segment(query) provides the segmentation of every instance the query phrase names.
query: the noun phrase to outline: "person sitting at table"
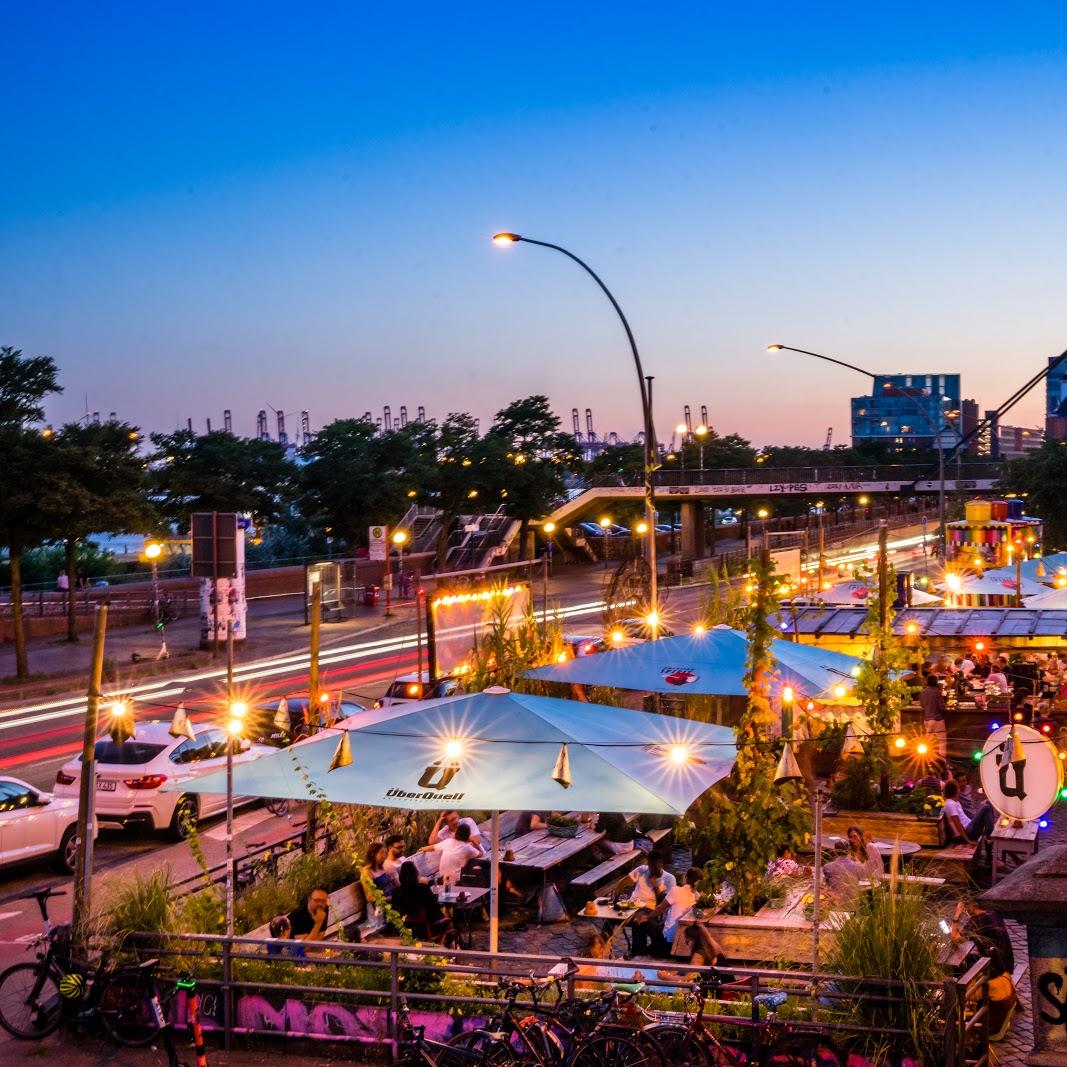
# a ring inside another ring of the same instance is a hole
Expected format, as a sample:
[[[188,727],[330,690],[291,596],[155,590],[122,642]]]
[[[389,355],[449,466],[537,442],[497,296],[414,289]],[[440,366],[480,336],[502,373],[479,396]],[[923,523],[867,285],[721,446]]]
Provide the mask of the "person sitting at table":
[[[705,926],[698,922],[689,924],[680,929],[678,936],[686,952],[685,962],[692,966],[714,969],[721,983],[726,987],[736,981],[735,976],[721,968],[730,964],[721,946]],[[683,972],[665,969],[657,971],[657,978],[661,981],[687,985],[693,981],[694,975],[690,972]],[[728,995],[718,999],[731,999]]]
[[[976,796],[969,779],[969,772],[965,769],[956,770],[951,779],[957,785],[957,798],[967,819],[973,818],[976,812],[977,806]]]
[[[404,859],[406,851],[406,843],[403,835],[393,834],[386,837],[384,842],[387,854],[383,863],[383,868],[392,878],[395,885],[399,883],[399,871]]]
[[[329,897],[325,888],[315,887],[311,891],[305,903],[286,915],[290,925],[291,937],[299,941],[322,941],[325,937],[328,924],[329,904]]]
[[[456,810],[443,811],[436,821],[428,839],[428,846],[434,846],[442,841],[454,838],[459,825],[466,825],[469,830],[469,839],[472,843],[480,846],[482,842],[482,835],[477,823],[470,817],[461,817]]]
[[[515,825],[514,836],[522,836],[535,830],[547,828],[547,813],[539,811],[523,811],[518,813]]]
[[[794,851],[789,844],[784,844],[779,849],[777,858],[769,862],[765,874],[765,880],[770,881],[780,878],[798,878],[811,877],[813,873],[813,868],[799,864],[796,860]]]
[[[447,886],[458,882],[463,867],[472,859],[482,857],[485,853],[480,843],[475,843],[472,838],[470,829],[466,819],[457,825],[453,837],[444,838],[435,844],[424,846],[419,852],[438,852],[440,859],[438,873],[440,881]]]
[[[615,855],[635,850],[636,846],[637,831],[635,827],[628,822],[622,813],[612,812],[604,812],[599,814],[595,826],[595,831],[604,835],[599,845],[611,855]]]
[[[1010,694],[1011,690],[1007,676],[1008,660],[1003,656],[997,656],[986,679],[987,687],[996,687],[997,694],[1002,696]]]
[[[997,821],[994,810],[989,800],[984,802],[969,821],[964,822],[966,817],[959,799],[959,788],[955,781],[949,781],[944,785],[942,817],[945,823],[947,845],[961,844],[976,845],[985,837],[991,835]]]
[[[695,906],[698,894],[695,888],[703,873],[700,868],[690,867],[686,873],[684,882],[669,889],[644,921],[636,922],[632,925],[632,956],[669,956],[678,927],[679,920]]]
[[[968,962],[974,962],[983,957],[988,957],[990,963],[988,975],[989,1016],[988,1027],[991,1041],[1000,1041],[1008,1030],[1017,999],[1012,977],[1014,966],[1014,951],[1005,922],[999,914],[986,910],[975,900],[965,905],[962,900],[957,904],[950,929],[950,936],[954,942],[972,941],[975,947]]]
[[[392,896],[391,906],[402,918],[415,937],[434,941],[447,947],[454,947],[457,940],[451,921],[444,913],[435,893],[428,885],[421,881],[415,864],[408,859],[401,864],[399,876],[400,881]]]
[[[874,882],[881,880],[884,871],[881,853],[875,844],[867,841],[863,830],[857,826],[850,826],[847,831],[848,847],[848,857],[865,868],[867,880]]]
[[[665,870],[664,859],[660,853],[654,850],[648,855],[647,862],[623,877],[616,886],[612,896],[616,896],[626,887],[633,885],[629,900],[638,907],[630,921],[634,942],[634,949],[628,958],[637,953],[638,944],[644,949],[647,945],[651,931],[641,932],[639,928],[652,920],[656,910],[671,890],[677,886],[677,881],[673,875]]]
[[[269,927],[271,942],[267,944],[267,953],[269,957],[306,958],[306,950],[304,946],[298,943],[293,939],[291,922],[287,914],[280,914],[270,920]]]
[[[384,864],[388,855],[388,850],[383,842],[371,842],[366,851],[365,862],[360,872],[360,880],[368,899],[372,901],[375,897],[375,890],[380,891],[388,901],[395,884],[391,874],[385,869]]]

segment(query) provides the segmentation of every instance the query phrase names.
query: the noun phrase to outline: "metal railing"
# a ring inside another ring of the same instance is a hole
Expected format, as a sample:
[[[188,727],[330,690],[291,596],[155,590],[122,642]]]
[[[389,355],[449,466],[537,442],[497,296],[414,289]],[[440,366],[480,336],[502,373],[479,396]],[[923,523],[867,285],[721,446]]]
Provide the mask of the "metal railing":
[[[488,995],[500,980],[545,976],[561,962],[559,956],[462,950],[428,945],[335,942],[305,943],[298,973],[285,966],[295,959],[284,955],[286,943],[263,938],[198,934],[139,934],[126,940],[139,953],[166,958],[196,975],[201,993],[201,1020],[206,1030],[221,1031],[228,1049],[234,1036],[297,1038],[386,1046],[396,1060],[399,1044],[397,1021],[402,1004],[439,1009],[445,1038],[456,1023],[477,1018],[484,1008],[498,1008],[501,1002]],[[907,983],[898,980],[731,966],[739,994],[752,999],[738,1002],[739,1014],[727,1014],[729,1001],[717,1001],[703,1017],[718,1028],[735,1026],[743,1030],[761,1022],[757,995],[780,989],[807,1004],[809,1017],[838,1044],[872,1033],[906,1047],[911,1033],[905,1026],[864,1026],[832,1011],[834,1002],[868,1003],[892,1016]],[[929,1001],[939,1005],[944,1067],[984,1067],[988,1062],[988,1002],[985,984],[989,960],[982,958],[961,977],[917,984]],[[618,972],[640,966],[619,960],[573,958],[580,974],[566,978],[564,994],[574,997],[578,983],[610,986],[620,980]],[[680,963],[670,966],[682,979],[645,978],[647,993],[675,993],[707,969]],[[446,976],[470,979],[472,993],[448,992],[440,982]],[[263,965],[278,967],[278,981],[270,981]],[[678,1013],[657,1011],[665,1020]],[[267,955],[271,946],[280,954]]]

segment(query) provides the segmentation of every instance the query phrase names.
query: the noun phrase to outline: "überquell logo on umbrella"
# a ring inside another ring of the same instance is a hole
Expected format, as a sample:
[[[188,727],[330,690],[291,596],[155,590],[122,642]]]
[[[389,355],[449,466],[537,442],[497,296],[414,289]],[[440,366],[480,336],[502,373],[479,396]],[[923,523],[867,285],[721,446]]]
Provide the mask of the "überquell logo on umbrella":
[[[670,685],[680,687],[694,683],[700,677],[692,669],[683,667],[664,667],[661,672],[665,682]]]
[[[426,767],[417,783],[425,792],[413,792],[407,791],[395,786],[386,792],[384,796],[412,800],[457,801],[466,796],[464,792],[447,793],[443,792],[461,770],[461,764],[455,760],[439,760]]]

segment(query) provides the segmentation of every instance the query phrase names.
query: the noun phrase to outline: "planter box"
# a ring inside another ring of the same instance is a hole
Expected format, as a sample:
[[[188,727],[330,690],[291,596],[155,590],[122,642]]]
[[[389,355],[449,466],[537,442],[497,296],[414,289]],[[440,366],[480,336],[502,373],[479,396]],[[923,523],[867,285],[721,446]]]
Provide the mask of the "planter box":
[[[943,825],[941,819],[914,815],[873,811],[840,811],[833,815],[824,814],[822,820],[823,834],[845,836],[849,826],[858,826],[869,839],[895,840],[910,841],[924,847],[938,848],[944,844]]]

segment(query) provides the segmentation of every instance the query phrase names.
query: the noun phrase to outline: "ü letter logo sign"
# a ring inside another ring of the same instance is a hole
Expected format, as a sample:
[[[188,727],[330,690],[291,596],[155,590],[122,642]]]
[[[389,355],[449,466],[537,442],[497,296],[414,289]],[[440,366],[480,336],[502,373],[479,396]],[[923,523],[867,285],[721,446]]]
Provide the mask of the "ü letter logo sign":
[[[437,761],[425,769],[418,782],[419,787],[426,789],[444,790],[460,770],[460,764],[455,761]]]

